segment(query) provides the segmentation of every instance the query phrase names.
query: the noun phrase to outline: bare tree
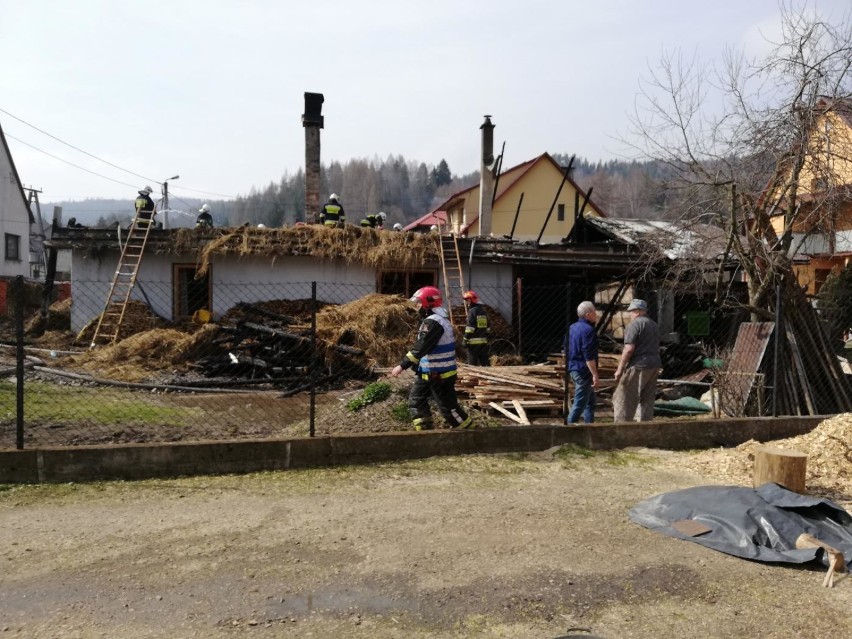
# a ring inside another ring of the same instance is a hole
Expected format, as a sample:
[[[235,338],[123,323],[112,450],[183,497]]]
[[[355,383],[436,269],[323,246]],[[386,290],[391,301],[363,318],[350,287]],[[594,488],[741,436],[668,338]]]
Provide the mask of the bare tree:
[[[813,9],[790,2],[782,2],[780,36],[775,40],[768,38],[769,52],[754,60],[728,49],[719,68],[673,53],[667,54],[641,83],[631,121],[634,136],[626,140],[646,158],[662,161],[669,170],[665,185],[684,225],[699,221],[711,222],[724,230],[727,238],[725,256],[735,256],[747,275],[750,311],[757,316],[767,316],[778,284],[791,281],[791,258],[807,239],[817,233],[831,234],[844,191],[838,161],[848,162],[848,146],[830,144],[820,134],[832,112],[847,106],[852,88],[852,27],[848,13],[838,24],[831,24]],[[724,292],[721,268],[716,287],[716,303],[721,303]]]

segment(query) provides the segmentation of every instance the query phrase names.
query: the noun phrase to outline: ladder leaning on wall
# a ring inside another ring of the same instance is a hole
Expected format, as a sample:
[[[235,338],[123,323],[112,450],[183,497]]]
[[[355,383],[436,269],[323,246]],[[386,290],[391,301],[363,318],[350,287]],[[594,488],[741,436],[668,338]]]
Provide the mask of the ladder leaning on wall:
[[[127,238],[122,248],[121,255],[111,283],[104,309],[100,316],[91,341],[90,349],[94,349],[100,343],[111,344],[117,341],[131,293],[136,283],[137,276],[147,242],[150,230],[154,223],[153,213],[137,211],[129,230]],[[151,217],[139,217],[147,214]]]
[[[440,253],[445,294],[444,296],[451,323],[462,334],[466,323],[467,304],[463,297],[465,287],[462,266],[458,246],[457,236],[452,233],[447,235],[439,234],[438,242]]]

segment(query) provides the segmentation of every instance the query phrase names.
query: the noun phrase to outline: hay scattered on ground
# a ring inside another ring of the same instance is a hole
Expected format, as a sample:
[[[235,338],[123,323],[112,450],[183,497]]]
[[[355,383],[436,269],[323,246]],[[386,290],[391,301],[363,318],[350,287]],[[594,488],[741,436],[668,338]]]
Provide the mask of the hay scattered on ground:
[[[370,364],[376,366],[391,366],[397,364],[411,345],[418,320],[416,311],[409,301],[398,295],[372,294],[358,300],[339,306],[328,306],[317,313],[317,337],[329,343],[350,346],[364,350]]]
[[[101,346],[94,350],[67,357],[66,365],[89,373],[93,376],[128,382],[139,382],[150,378],[152,374],[182,368],[183,364],[202,352],[207,341],[215,332],[215,326],[209,324],[193,334],[173,329],[156,329],[135,334],[113,345]]]
[[[130,300],[127,305],[122,323],[119,332],[119,340],[124,340],[136,334],[163,327],[167,324],[164,320],[154,314],[146,303],[136,300]],[[88,346],[94,334],[100,315],[100,313],[78,333],[76,340],[80,345]]]

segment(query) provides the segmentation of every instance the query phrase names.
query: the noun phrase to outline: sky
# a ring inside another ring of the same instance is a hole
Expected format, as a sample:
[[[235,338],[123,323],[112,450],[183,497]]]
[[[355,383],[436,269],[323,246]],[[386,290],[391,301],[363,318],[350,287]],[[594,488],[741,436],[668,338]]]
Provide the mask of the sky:
[[[479,170],[480,127],[486,114],[492,115],[496,152],[505,143],[504,168],[548,152],[574,154],[592,161],[628,157],[624,142],[640,81],[667,51],[679,51],[711,63],[728,47],[758,54],[779,27],[777,0],[560,0],[429,0],[165,0],[0,0],[0,121],[24,186],[40,189],[42,202],[96,198],[135,198],[137,189],[170,179],[169,192],[178,197],[221,199],[263,188],[304,166],[305,136],[301,122],[305,91],[324,94],[321,162],[396,156],[434,166],[444,158],[455,175]],[[808,4],[828,18],[840,19],[849,8],[849,0],[811,0]]]

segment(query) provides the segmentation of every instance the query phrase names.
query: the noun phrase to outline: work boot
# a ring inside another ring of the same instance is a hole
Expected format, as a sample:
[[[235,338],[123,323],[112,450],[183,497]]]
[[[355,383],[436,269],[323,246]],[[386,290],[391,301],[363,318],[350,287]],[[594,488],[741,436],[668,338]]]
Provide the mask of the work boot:
[[[462,429],[471,429],[477,426],[469,415],[465,420],[456,426],[457,428]]]
[[[432,430],[434,428],[432,420],[428,418],[415,418],[412,423],[415,431]]]

